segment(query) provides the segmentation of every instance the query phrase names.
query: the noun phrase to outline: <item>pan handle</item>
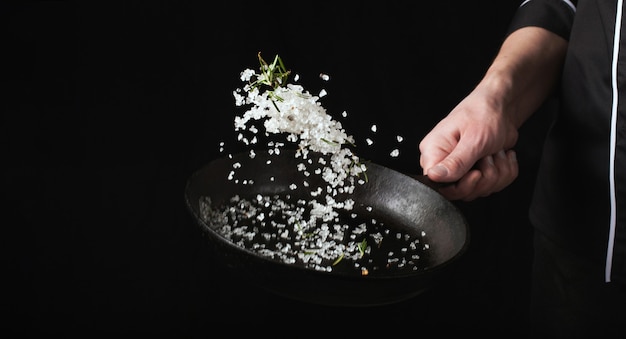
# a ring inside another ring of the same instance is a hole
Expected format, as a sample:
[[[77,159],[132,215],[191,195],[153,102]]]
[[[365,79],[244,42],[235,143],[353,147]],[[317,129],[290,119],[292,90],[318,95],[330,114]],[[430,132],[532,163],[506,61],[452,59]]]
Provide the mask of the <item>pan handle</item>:
[[[414,174],[413,175],[409,175],[413,178],[425,185],[437,191],[440,187],[441,188],[455,184],[455,182],[436,182],[431,179],[426,175],[422,175]]]

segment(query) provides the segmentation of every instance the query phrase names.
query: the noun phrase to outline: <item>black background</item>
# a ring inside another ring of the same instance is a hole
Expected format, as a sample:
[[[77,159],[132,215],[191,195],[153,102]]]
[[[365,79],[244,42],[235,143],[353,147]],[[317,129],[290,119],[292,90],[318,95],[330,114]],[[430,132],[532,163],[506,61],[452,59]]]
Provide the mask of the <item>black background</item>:
[[[336,326],[357,335],[376,330],[410,330],[415,334],[442,333],[519,336],[526,334],[531,229],[526,216],[546,119],[536,117],[523,127],[518,147],[521,173],[518,181],[498,194],[469,203],[457,203],[469,221],[472,237],[471,245],[454,277],[414,299],[388,306],[352,309],[310,305],[276,296],[237,279],[215,262],[184,204],[184,185],[191,172],[220,155],[218,143],[226,140],[227,150],[235,150],[232,118],[242,111],[235,107],[231,91],[240,86],[239,73],[246,68],[258,68],[257,52],[270,59],[279,54],[309,92],[328,91],[321,104],[335,117],[347,110],[344,126],[358,140],[362,156],[404,172],[419,172],[417,144],[424,134],[473,88],[497,51],[519,1],[452,1],[359,3],[308,1],[277,2],[141,1],[78,3],[55,1],[2,3],[2,67],[3,220],[0,237],[3,267],[2,331],[17,336],[123,334],[167,335],[171,337],[209,337],[220,326],[236,333],[247,331],[272,335],[286,328],[308,333]],[[388,156],[396,134],[404,136],[398,159]],[[372,147],[363,145],[373,123],[379,127]],[[318,80],[319,72],[331,75],[329,83]]]

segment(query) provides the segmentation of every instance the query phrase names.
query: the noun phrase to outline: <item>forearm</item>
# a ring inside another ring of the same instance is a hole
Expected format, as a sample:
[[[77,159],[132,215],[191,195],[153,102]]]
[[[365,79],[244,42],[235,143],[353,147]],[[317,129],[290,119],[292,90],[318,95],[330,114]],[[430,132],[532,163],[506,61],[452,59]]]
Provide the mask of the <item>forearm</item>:
[[[567,41],[559,36],[539,27],[524,27],[510,34],[504,42],[492,64],[475,90],[483,92],[485,96],[494,100],[493,105],[501,107],[501,111],[515,128],[519,128],[523,123],[546,99],[550,94],[559,78],[567,46]]]

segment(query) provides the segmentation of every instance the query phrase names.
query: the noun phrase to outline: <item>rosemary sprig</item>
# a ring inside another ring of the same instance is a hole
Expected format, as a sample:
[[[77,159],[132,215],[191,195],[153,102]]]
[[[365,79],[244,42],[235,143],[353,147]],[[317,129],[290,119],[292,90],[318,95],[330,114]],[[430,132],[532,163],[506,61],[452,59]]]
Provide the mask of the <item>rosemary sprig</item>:
[[[272,63],[268,64],[262,57],[259,51],[258,56],[260,67],[260,71],[261,73],[250,85],[252,89],[256,88],[260,90],[260,86],[267,86],[272,89],[267,90],[268,96],[278,111],[280,111],[276,104],[277,101],[281,102],[284,99],[277,95],[275,91],[278,88],[287,84],[288,78],[292,71],[287,70],[281,58],[277,54]]]

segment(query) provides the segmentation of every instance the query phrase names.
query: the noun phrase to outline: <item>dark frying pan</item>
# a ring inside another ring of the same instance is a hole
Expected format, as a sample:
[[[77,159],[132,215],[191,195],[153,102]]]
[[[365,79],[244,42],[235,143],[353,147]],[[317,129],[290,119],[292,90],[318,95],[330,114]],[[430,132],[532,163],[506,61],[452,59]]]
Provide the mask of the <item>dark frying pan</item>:
[[[217,231],[217,226],[207,213],[207,201],[211,201],[209,208],[216,209],[235,195],[253,198],[258,194],[269,195],[285,193],[306,196],[311,190],[293,191],[290,185],[295,182],[302,182],[303,174],[296,170],[296,164],[303,160],[294,157],[294,152],[284,151],[279,155],[271,155],[260,151],[253,159],[246,153],[214,160],[194,173],[188,180],[185,191],[185,197],[188,208],[201,229],[214,253],[236,276],[256,284],[279,295],[306,302],[336,306],[370,306],[396,303],[416,296],[430,288],[439,280],[447,276],[457,260],[468,249],[469,231],[465,218],[453,204],[431,188],[409,176],[373,163],[367,163],[367,183],[357,186],[351,197],[355,202],[354,213],[375,218],[385,223],[389,229],[407,234],[426,234],[428,246],[427,255],[423,254],[418,268],[390,271],[380,270],[368,275],[356,274],[349,270],[320,271],[294,264],[288,264],[262,255],[252,250],[236,245]],[[245,184],[227,179],[233,168],[234,162],[242,165],[236,172],[237,177],[253,180]],[[401,251],[399,244],[389,251]]]

